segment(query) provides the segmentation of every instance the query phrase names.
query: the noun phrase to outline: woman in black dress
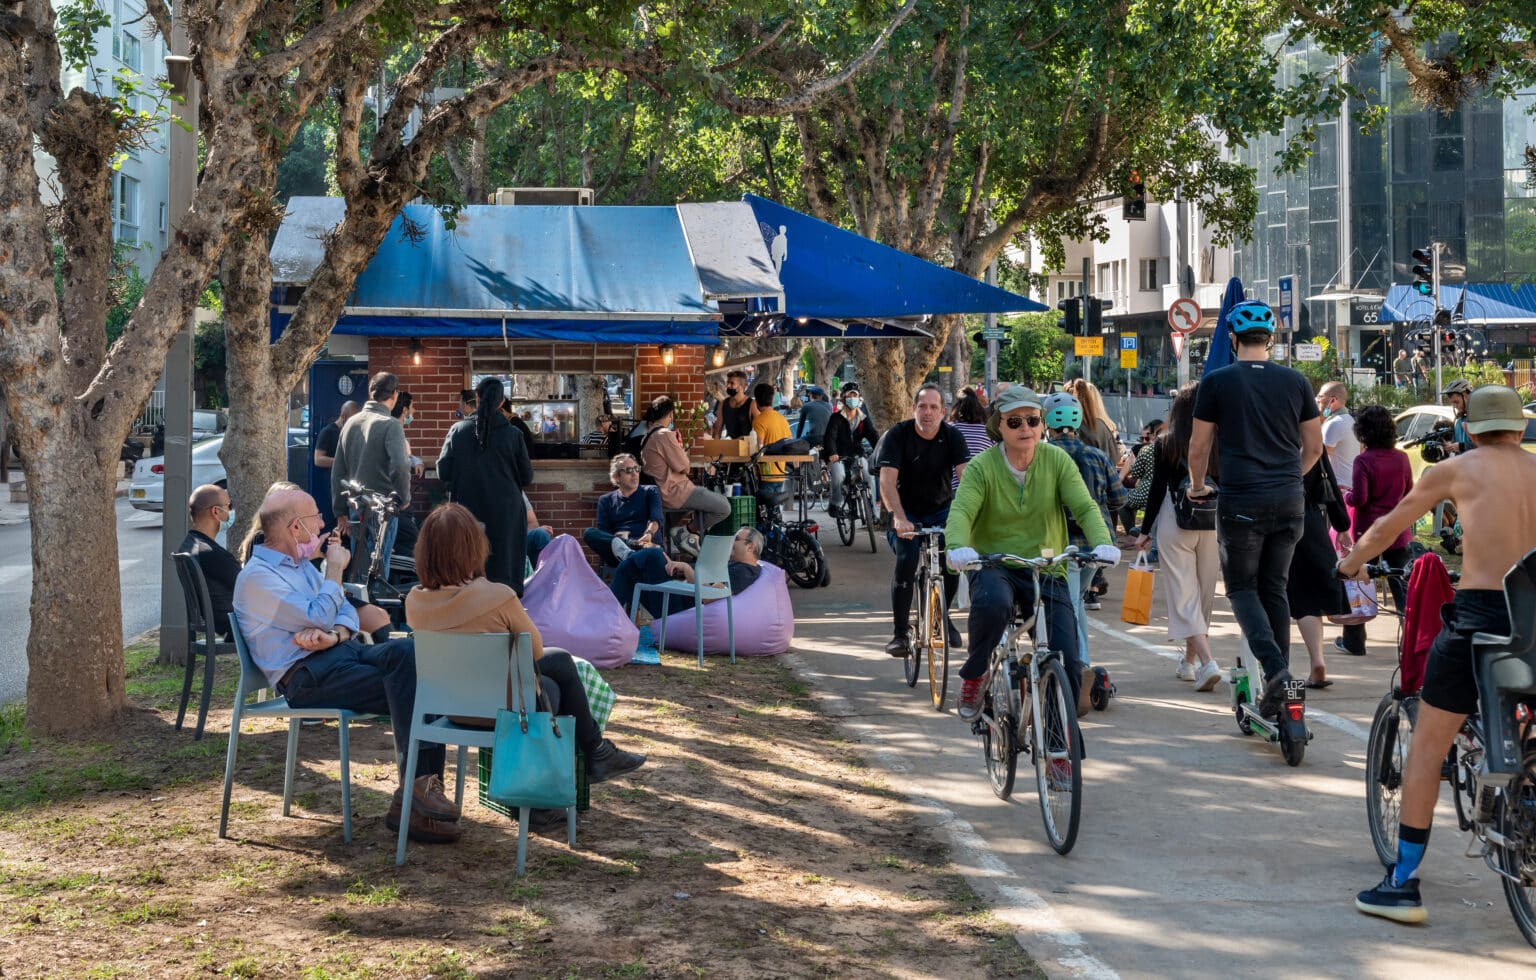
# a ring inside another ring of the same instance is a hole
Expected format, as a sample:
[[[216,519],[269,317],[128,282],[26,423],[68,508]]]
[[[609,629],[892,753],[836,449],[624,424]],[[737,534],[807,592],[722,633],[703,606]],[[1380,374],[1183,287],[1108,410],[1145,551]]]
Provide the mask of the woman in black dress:
[[[521,432],[510,423],[501,409],[505,394],[501,381],[490,377],[477,386],[478,412],[450,428],[436,470],[452,499],[466,507],[484,527],[491,546],[485,569],[487,579],[510,586],[520,597],[524,589],[527,523],[523,491],[534,477],[528,447]]]
[[[1309,688],[1319,689],[1329,686],[1323,654],[1323,616],[1342,614],[1347,611],[1343,584],[1333,572],[1338,559],[1329,534],[1330,525],[1335,531],[1348,531],[1350,524],[1349,515],[1326,453],[1304,478],[1305,509],[1303,533],[1296,546],[1290,567],[1287,588],[1290,614],[1296,621],[1310,659]]]

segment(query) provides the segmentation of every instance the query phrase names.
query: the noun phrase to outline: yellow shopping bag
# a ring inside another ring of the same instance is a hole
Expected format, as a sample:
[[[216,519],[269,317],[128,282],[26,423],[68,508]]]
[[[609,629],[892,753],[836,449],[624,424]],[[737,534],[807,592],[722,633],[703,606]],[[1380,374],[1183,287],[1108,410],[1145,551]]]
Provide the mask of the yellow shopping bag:
[[[1148,562],[1147,551],[1142,551],[1128,570],[1123,593],[1121,616],[1123,622],[1139,625],[1147,625],[1150,620],[1154,573]]]

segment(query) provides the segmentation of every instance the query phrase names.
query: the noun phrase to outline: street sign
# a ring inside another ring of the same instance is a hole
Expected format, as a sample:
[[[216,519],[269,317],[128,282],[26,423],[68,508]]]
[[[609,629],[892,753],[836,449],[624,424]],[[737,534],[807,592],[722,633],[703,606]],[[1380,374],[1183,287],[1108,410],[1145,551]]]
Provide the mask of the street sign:
[[[1285,342],[1278,342],[1274,344],[1272,354],[1272,360],[1278,362],[1287,360],[1289,355],[1288,346]]]
[[[952,373],[954,369],[949,365],[939,365],[936,370],[939,374]]]
[[[1381,323],[1381,315],[1383,304],[1383,299],[1379,297],[1355,297],[1350,300],[1349,309],[1349,322],[1351,326],[1361,326],[1387,330],[1392,329],[1392,323]]]
[[[1279,316],[1287,333],[1293,329],[1294,291],[1294,276],[1281,276],[1278,280],[1280,302],[1279,303]]]
[[[1095,337],[1075,337],[1074,352],[1075,356],[1104,356],[1104,340],[1102,336]]]
[[[1321,345],[1317,343],[1296,343],[1294,347],[1295,359],[1299,361],[1308,361],[1317,362],[1322,360],[1323,354]]]
[[[1137,368],[1137,364],[1138,352],[1134,349],[1126,349],[1122,348],[1120,352],[1120,368],[1125,369],[1133,369]]]
[[[1174,301],[1169,307],[1167,315],[1167,321],[1172,329],[1179,333],[1187,335],[1193,333],[1198,327],[1201,321],[1202,313],[1200,306],[1195,300],[1188,298],[1181,298]]]
[[[1008,329],[1001,326],[985,327],[981,332],[981,336],[984,341],[989,340],[1002,340],[1006,338],[1008,333]]]
[[[1133,351],[1138,349],[1137,338],[1137,334],[1120,334],[1120,349],[1123,351]]]

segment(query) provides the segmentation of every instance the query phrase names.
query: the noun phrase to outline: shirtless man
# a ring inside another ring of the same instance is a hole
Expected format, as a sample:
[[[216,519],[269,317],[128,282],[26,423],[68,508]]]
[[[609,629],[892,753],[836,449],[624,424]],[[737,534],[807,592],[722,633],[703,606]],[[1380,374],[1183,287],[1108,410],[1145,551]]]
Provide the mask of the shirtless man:
[[[1510,627],[1503,589],[1503,576],[1536,545],[1536,496],[1521,490],[1536,484],[1536,455],[1525,452],[1520,444],[1525,425],[1520,397],[1509,387],[1489,385],[1472,392],[1467,405],[1467,431],[1477,450],[1453,457],[1425,470],[1419,481],[1392,511],[1374,523],[1337,567],[1340,576],[1358,577],[1363,565],[1386,549],[1402,531],[1444,499],[1455,502],[1464,531],[1464,560],[1460,585],[1443,627],[1430,648],[1417,719],[1404,768],[1397,863],[1378,886],[1358,894],[1355,906],[1362,912],[1403,922],[1418,923],[1426,919],[1416,874],[1426,848],[1440,781],[1441,764],[1465,718],[1479,707],[1470,638],[1476,631],[1508,636]]]

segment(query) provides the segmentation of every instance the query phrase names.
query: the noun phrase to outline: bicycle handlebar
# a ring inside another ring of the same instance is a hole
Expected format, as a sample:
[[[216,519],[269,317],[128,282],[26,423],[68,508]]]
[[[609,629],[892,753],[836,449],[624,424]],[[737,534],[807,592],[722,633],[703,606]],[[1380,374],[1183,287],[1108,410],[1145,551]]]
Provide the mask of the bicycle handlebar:
[[[1076,550],[1075,546],[1069,546],[1068,550],[1059,555],[1048,557],[1029,558],[1007,553],[996,553],[980,555],[977,561],[964,563],[958,569],[965,571],[986,568],[1015,568],[1024,567],[1042,570],[1050,569],[1069,563],[1074,563],[1080,566],[1099,566],[1108,567],[1111,563],[1095,558],[1091,553],[1083,553]]]

